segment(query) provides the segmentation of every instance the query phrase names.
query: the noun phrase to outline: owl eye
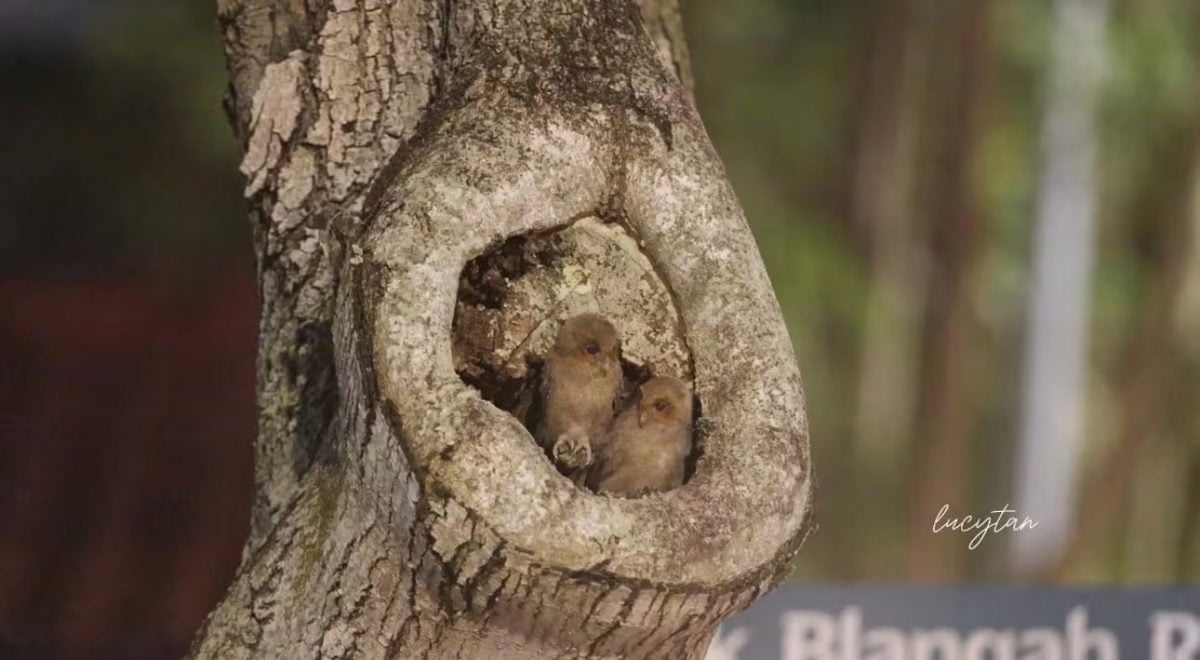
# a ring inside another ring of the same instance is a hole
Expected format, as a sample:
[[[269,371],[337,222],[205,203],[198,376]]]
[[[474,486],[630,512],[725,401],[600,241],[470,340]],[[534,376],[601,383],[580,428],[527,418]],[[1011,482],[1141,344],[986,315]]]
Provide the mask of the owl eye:
[[[654,407],[657,411],[662,412],[666,412],[670,409],[670,405],[666,400],[660,399],[655,402]]]
[[[588,342],[584,348],[585,352],[591,355],[595,355],[600,352],[600,348],[596,342]]]

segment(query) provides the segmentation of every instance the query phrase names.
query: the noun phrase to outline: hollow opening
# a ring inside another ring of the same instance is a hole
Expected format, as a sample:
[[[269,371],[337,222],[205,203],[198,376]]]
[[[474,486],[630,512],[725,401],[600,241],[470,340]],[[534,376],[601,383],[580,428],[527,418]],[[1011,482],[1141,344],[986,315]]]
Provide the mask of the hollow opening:
[[[684,460],[684,482],[691,477],[702,449],[700,402],[690,387],[694,380],[691,355],[684,338],[681,320],[670,291],[630,232],[620,224],[589,217],[548,233],[518,235],[496,244],[467,263],[461,275],[452,332],[454,368],[463,381],[478,390],[485,399],[516,417],[536,439],[546,415],[546,396],[543,386],[547,360],[561,326],[566,320],[584,314],[598,314],[613,324],[620,339],[619,384],[612,411],[614,419],[632,406],[637,407],[640,387],[655,376],[672,376],[687,384],[692,413],[689,423],[691,448]],[[580,487],[588,488],[590,465],[582,469],[562,463],[546,442],[539,442],[548,461]]]

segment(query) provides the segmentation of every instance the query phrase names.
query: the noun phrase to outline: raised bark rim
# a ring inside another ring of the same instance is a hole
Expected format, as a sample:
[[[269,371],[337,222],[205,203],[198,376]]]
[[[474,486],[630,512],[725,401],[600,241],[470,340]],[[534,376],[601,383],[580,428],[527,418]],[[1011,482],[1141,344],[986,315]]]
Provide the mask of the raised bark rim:
[[[619,173],[623,210],[646,252],[678,301],[686,344],[693,349],[697,393],[705,408],[706,452],[689,483],[674,491],[637,499],[614,499],[583,492],[555,471],[515,417],[487,402],[453,370],[451,334],[461,272],[467,261],[513,235],[559,229],[610,204],[614,174],[601,154],[606,146],[566,122],[529,122],[511,119],[484,141],[466,131],[437,131],[385,192],[366,242],[366,265],[380,274],[372,298],[374,370],[382,397],[391,405],[393,429],[410,454],[425,489],[448,496],[489,524],[505,543],[568,573],[603,571],[618,577],[666,585],[727,584],[758,574],[794,549],[808,532],[812,488],[802,390],[784,325],[755,246],[704,134],[683,121],[673,145],[626,162]],[[726,236],[708,250],[694,247],[713,230]],[[536,150],[541,167],[531,170],[519,155]],[[495,229],[490,235],[468,230],[476,225]]]

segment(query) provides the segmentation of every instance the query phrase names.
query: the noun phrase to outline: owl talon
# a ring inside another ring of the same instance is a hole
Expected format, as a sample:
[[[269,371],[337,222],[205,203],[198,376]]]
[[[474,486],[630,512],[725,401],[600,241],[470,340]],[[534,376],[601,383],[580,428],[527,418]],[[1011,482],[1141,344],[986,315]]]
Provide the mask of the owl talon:
[[[574,433],[568,433],[560,436],[554,445],[552,451],[555,462],[566,468],[574,470],[585,467],[591,463],[593,458],[589,441],[585,435]]]

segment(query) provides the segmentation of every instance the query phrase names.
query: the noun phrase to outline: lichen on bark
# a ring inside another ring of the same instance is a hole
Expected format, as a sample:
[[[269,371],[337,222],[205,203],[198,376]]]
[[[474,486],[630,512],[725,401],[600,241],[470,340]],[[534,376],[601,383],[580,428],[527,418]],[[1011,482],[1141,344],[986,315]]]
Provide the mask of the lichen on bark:
[[[802,390],[786,330],[750,232],[692,104],[676,3],[593,0],[332,0],[229,0],[220,6],[233,82],[231,104],[244,145],[264,304],[259,363],[260,426],[255,523],[239,574],[193,645],[194,657],[697,657],[718,623],[778,582],[811,526],[811,471]],[[520,360],[544,346],[562,314],[595,306],[614,318],[638,361],[695,380],[705,451],[687,485],[667,493],[629,500],[599,497],[577,488],[555,471],[515,417],[491,404],[461,378],[474,368],[520,376]],[[498,274],[471,277],[471,264],[499,250]]]

